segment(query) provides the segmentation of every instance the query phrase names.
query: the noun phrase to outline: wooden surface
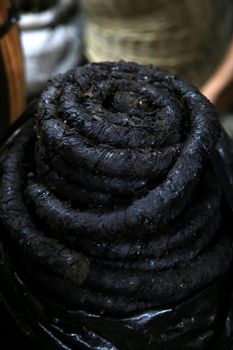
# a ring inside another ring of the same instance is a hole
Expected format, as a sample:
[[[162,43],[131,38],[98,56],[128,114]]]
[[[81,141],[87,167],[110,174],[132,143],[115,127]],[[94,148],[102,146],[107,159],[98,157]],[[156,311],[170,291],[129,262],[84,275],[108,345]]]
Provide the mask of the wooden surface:
[[[18,27],[15,25],[13,25],[8,33],[4,37],[0,39],[0,52],[5,72],[7,86],[2,86],[1,79],[0,80],[0,89],[7,89],[7,93],[9,97],[5,103],[9,105],[8,109],[9,117],[8,115],[9,122],[14,122],[25,109],[25,88],[24,79],[23,60],[22,53],[20,45]],[[11,5],[9,0],[0,0],[0,25],[5,22],[8,16],[8,10]],[[0,110],[2,110],[3,106],[0,106]]]

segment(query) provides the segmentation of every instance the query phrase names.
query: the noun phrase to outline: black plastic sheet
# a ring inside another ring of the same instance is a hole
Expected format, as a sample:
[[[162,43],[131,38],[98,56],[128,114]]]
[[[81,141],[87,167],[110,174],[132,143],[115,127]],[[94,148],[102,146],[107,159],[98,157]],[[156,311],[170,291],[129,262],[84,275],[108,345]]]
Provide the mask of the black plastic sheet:
[[[1,303],[11,317],[11,323],[9,323],[8,336],[16,338],[15,343],[21,341],[23,350],[27,347],[50,349],[104,349],[108,350],[119,349],[164,349],[168,350],[177,349],[222,349],[231,350],[233,339],[232,335],[233,327],[233,297],[229,283],[230,275],[224,277],[182,303],[175,305],[168,305],[164,308],[149,310],[124,319],[115,319],[76,310],[68,310],[50,299],[34,294],[33,288],[28,288],[19,276],[18,272],[12,268],[11,260],[6,256],[1,247],[1,267],[0,271],[1,283],[0,293]]]

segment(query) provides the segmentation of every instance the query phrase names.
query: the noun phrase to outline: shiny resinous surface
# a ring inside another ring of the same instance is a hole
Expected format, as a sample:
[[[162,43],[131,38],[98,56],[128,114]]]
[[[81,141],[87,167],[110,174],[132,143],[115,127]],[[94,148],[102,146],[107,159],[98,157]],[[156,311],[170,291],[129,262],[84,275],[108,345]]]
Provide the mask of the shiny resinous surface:
[[[35,339],[53,344],[54,349],[172,349],[213,349],[213,344],[222,337],[230,301],[230,292],[225,285],[232,258],[232,240],[227,229],[228,213],[222,182],[212,163],[217,159],[227,175],[232,165],[232,145],[223,132],[213,107],[197,90],[181,79],[165,71],[132,63],[118,62],[85,65],[52,80],[39,101],[36,113],[11,136],[2,148],[1,159],[0,218],[4,233],[5,260],[16,270],[11,280],[19,294],[26,295],[24,303],[32,314],[36,306],[28,301],[34,298],[41,311],[28,322]],[[9,283],[10,276],[8,272],[5,283]]]

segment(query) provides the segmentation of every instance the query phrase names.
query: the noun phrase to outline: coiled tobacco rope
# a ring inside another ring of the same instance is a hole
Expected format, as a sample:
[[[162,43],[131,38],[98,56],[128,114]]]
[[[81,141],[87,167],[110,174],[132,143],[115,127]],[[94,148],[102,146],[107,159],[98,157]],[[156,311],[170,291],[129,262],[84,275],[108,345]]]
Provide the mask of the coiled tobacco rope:
[[[36,128],[33,120],[26,123],[8,142],[1,156],[1,183],[0,216],[7,240],[15,244],[26,278],[32,281],[34,274],[41,293],[50,295],[68,305],[83,310],[114,316],[121,316],[162,305],[181,301],[201,290],[226,272],[229,268],[232,257],[231,240],[223,226],[222,189],[209,161],[221,133],[221,128],[212,105],[194,88],[184,81],[165,71],[132,63],[118,62],[85,65],[51,80],[38,105]]]

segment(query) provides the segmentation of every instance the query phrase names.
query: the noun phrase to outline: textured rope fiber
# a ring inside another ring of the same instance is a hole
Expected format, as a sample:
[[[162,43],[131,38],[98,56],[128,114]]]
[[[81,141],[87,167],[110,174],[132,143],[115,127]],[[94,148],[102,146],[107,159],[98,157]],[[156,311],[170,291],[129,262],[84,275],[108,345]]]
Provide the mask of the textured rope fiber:
[[[18,132],[2,154],[1,163],[2,174],[1,183],[0,216],[8,240],[14,242],[23,259],[29,259],[31,263],[25,264],[24,271],[32,280],[35,274],[41,292],[48,291],[65,303],[82,309],[116,315],[124,315],[129,312],[183,300],[213,281],[228,269],[232,256],[231,242],[223,227],[221,204],[222,200],[222,191],[218,180],[214,174],[208,160],[216,144],[221,128],[212,105],[195,89],[179,78],[162,70],[130,63],[119,62],[86,65],[53,79],[39,101],[36,129],[32,120]]]
[[[217,66],[223,56],[233,31],[233,6],[231,0],[182,0],[178,1],[160,0],[145,1],[141,0],[86,0],[82,2],[86,13],[86,55],[90,61],[95,62],[106,60],[113,61],[123,59],[163,67],[178,73],[193,83],[199,86],[209,78]]]

